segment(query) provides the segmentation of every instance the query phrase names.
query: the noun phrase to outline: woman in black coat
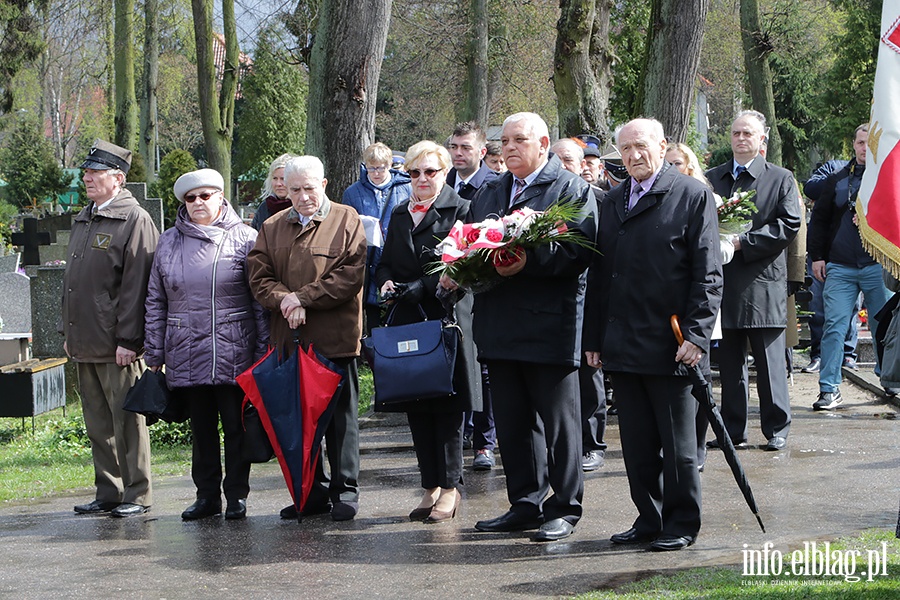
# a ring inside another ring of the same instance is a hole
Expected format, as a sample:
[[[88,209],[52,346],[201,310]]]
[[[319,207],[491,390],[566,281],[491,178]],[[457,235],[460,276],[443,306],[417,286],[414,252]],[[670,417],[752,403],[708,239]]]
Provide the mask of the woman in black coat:
[[[439,276],[426,274],[427,266],[440,258],[433,251],[438,242],[446,237],[456,220],[465,221],[471,204],[444,184],[452,161],[446,149],[430,141],[422,141],[409,148],[406,155],[406,168],[412,180],[412,196],[393,210],[381,259],[376,271],[376,280],[381,294],[396,294],[390,307],[391,315],[390,324],[399,325],[423,321],[419,307],[429,319],[441,319],[447,312],[435,295]],[[462,442],[465,411],[481,411],[480,381],[471,329],[471,296],[463,295],[455,305],[455,314],[462,331],[454,376],[454,395],[443,398],[432,398],[380,406],[378,410],[407,412],[425,494],[421,502],[409,515],[411,520],[435,523],[454,518],[460,502],[458,487],[462,481]]]

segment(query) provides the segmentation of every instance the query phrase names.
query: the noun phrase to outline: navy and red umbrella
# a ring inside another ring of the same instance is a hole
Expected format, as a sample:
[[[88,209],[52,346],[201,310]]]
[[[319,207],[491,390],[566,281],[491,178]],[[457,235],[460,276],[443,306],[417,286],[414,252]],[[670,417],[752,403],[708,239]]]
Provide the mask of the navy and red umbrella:
[[[342,388],[346,372],[313,350],[312,346],[305,352],[298,344],[298,351],[285,358],[274,348],[236,379],[257,411],[278,460],[299,517],[312,488],[316,465],[320,455],[321,441],[332,416],[335,402]]]

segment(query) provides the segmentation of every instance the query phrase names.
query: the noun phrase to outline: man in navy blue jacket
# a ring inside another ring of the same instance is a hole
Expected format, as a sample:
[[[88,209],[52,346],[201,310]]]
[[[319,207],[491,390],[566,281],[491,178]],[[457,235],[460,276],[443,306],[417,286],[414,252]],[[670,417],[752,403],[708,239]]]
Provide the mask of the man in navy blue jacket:
[[[496,269],[503,280],[494,287],[475,296],[474,335],[480,361],[488,366],[510,509],[499,517],[476,522],[477,531],[502,532],[540,528],[535,537],[536,542],[567,538],[582,515],[583,475],[581,468],[581,429],[577,369],[580,364],[586,270],[593,254],[592,249],[570,242],[543,245],[526,251],[517,263]],[[516,113],[505,120],[501,138],[503,154],[510,171],[485,186],[473,204],[472,221],[481,221],[492,215],[502,216],[522,207],[542,211],[566,198],[582,206],[578,218],[567,224],[570,231],[578,231],[591,243],[596,237],[596,202],[586,181],[562,168],[560,160],[549,153],[549,133],[546,123],[535,113]],[[445,277],[441,284],[454,287]]]

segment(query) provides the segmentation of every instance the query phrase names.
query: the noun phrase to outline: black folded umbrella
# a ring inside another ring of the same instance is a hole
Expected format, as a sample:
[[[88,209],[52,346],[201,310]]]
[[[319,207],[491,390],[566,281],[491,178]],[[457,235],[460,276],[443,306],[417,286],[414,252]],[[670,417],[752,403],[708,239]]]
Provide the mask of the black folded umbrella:
[[[711,385],[706,379],[698,365],[689,368],[689,376],[693,384],[692,394],[706,413],[708,420],[726,460],[732,471],[734,477],[751,511],[756,518],[763,533],[766,532],[755,500],[744,470],[741,464],[731,438],[726,429],[720,413],[714,399]],[[670,322],[673,331],[680,347],[684,341],[677,315],[672,315]]]
[[[123,409],[145,415],[148,426],[160,420],[171,423],[178,423],[186,421],[189,417],[187,406],[171,394],[166,382],[165,375],[162,370],[155,372],[147,368],[128,392],[123,404]]]

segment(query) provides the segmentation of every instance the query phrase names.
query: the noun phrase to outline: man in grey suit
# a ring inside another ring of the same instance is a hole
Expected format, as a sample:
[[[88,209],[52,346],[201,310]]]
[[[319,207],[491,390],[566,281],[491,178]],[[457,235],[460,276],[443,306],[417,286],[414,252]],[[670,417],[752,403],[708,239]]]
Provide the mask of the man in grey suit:
[[[758,209],[749,231],[732,237],[735,252],[733,260],[723,267],[724,285],[721,314],[723,331],[719,360],[722,385],[722,413],[728,432],[736,446],[746,446],[748,438],[747,418],[749,401],[747,347],[748,341],[756,363],[762,431],[767,440],[766,450],[776,451],[784,448],[790,427],[791,417],[785,362],[785,329],[787,317],[787,270],[785,250],[799,231],[801,219],[797,187],[793,175],[787,170],[768,163],[759,151],[766,137],[765,117],[757,111],[742,111],[732,124],[731,139],[733,159],[705,173],[716,193],[726,199],[739,190],[756,190],[753,200]],[[709,446],[716,447],[716,442],[709,442]]]

